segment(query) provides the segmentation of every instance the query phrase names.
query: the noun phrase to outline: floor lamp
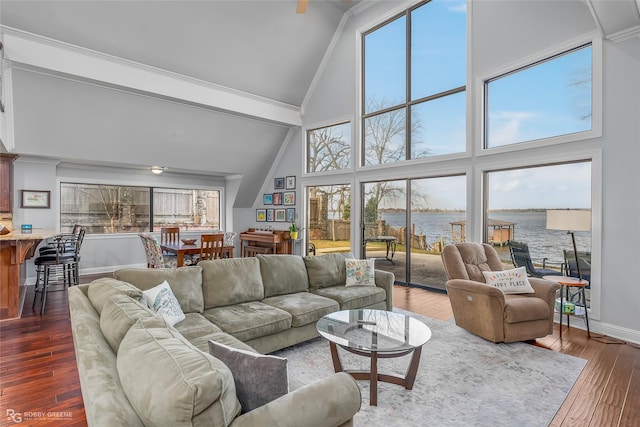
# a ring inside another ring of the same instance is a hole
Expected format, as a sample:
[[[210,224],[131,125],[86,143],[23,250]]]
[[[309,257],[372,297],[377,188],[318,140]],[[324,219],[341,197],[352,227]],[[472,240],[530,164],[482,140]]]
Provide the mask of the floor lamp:
[[[546,228],[552,230],[562,230],[571,235],[578,276],[578,280],[582,280],[582,275],[580,270],[580,266],[574,233],[576,231],[590,231],[591,227],[591,210],[575,209],[563,209],[561,210],[547,210]]]

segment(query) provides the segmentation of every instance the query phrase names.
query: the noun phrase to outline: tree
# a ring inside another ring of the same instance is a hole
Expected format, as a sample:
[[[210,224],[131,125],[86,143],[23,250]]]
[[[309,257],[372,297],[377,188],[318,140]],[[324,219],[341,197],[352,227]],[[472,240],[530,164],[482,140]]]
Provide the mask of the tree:
[[[406,109],[400,103],[398,108],[388,111],[383,108],[388,104],[384,99],[368,98],[366,111],[385,111],[368,117],[364,121],[364,157],[365,165],[373,165],[393,163],[407,159],[407,141],[411,138],[411,158],[428,157],[431,151],[427,148],[417,149],[425,144],[418,139],[419,131],[422,127],[420,120],[417,116],[412,118],[410,127],[411,131],[408,138],[406,134]]]
[[[350,157],[351,145],[350,138],[345,138],[343,133],[344,125],[339,125],[312,130],[308,134],[308,172],[318,172],[332,170],[337,170],[347,168],[351,166]]]

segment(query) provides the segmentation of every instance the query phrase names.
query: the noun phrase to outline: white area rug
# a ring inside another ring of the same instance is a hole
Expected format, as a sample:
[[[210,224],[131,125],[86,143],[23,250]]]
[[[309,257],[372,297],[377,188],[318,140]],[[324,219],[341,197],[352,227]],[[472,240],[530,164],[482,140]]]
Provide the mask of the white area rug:
[[[549,425],[585,365],[585,360],[523,343],[494,344],[467,332],[453,324],[410,313],[432,328],[432,338],[423,348],[418,374],[412,391],[397,385],[378,382],[378,407],[369,406],[369,381],[358,381],[362,394],[362,406],[354,421],[360,426],[427,426],[431,427],[448,426],[525,426],[529,427]],[[273,353],[289,359],[288,367],[290,375],[305,384],[332,374],[333,370],[328,341],[319,338]],[[379,372],[404,375],[410,355],[398,359],[379,359]],[[344,369],[368,369],[370,360],[339,349]]]

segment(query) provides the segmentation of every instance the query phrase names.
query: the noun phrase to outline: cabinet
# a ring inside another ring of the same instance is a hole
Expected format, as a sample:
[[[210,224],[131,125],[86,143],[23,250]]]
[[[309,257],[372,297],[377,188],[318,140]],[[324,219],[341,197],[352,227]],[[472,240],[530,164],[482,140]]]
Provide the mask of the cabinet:
[[[0,153],[0,213],[11,213],[13,205],[13,160],[18,156],[9,154],[4,154]]]

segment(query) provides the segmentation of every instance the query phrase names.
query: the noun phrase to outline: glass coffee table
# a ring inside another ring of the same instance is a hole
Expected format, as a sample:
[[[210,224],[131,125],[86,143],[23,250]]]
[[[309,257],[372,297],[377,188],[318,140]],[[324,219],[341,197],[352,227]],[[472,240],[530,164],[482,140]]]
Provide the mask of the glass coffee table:
[[[408,391],[413,388],[420,360],[422,346],[431,338],[431,331],[423,322],[406,315],[383,310],[362,309],[340,311],[326,315],[317,322],[317,329],[320,334],[329,341],[331,354],[335,372],[348,372],[355,380],[370,380],[370,405],[377,406],[377,382],[380,381],[404,386]],[[378,373],[378,358],[396,358],[413,353],[404,377]],[[349,352],[371,358],[370,371],[356,371],[344,370],[338,354],[337,345]]]

